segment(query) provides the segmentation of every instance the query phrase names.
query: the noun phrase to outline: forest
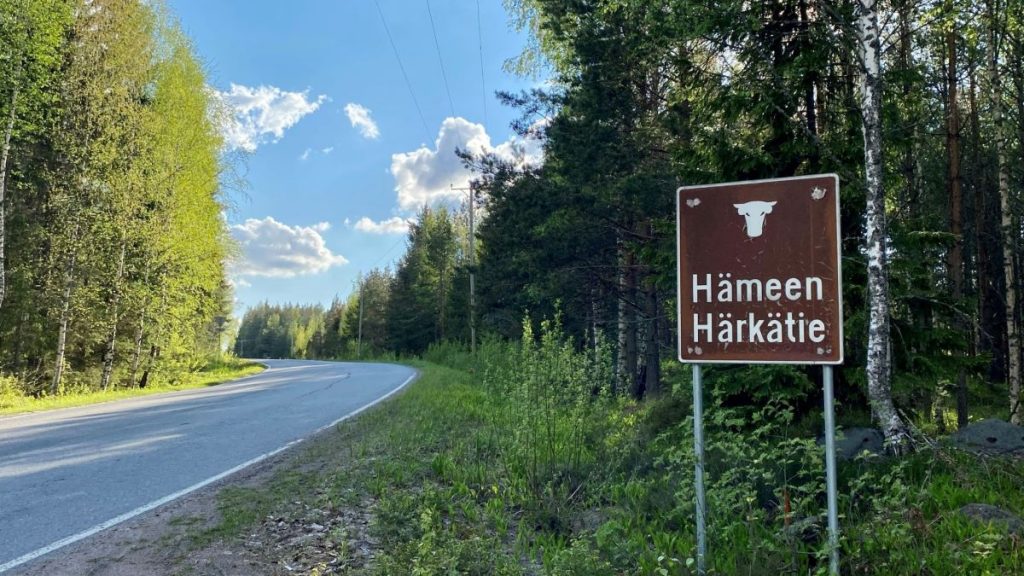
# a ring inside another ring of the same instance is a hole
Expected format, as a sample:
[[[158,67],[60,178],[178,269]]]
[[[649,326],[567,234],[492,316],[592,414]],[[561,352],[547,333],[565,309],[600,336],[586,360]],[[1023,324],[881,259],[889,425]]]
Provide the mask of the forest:
[[[0,386],[6,394],[56,395],[67,391],[143,387],[156,381],[172,384],[219,354],[230,319],[231,291],[225,275],[225,259],[232,253],[224,217],[226,199],[222,184],[230,175],[217,122],[222,112],[207,85],[205,72],[189,42],[160,3],[129,0],[0,0],[0,300]]]
[[[909,421],[928,421],[942,430],[965,425],[970,417],[996,414],[1019,423],[1021,210],[1024,142],[1024,4],[1017,2],[827,2],[792,0],[757,3],[508,0],[507,9],[532,42],[508,67],[511,72],[555,78],[547,87],[498,97],[522,113],[515,127],[523,136],[543,138],[546,159],[541,167],[512,166],[494,157],[462,157],[479,172],[472,197],[479,214],[475,264],[468,254],[466,207],[425,208],[409,235],[408,250],[394,272],[375,270],[345,303],[337,302],[310,322],[275,317],[266,306],[251,311],[234,351],[250,346],[255,333],[305,332],[274,351],[312,357],[353,357],[363,317],[363,354],[419,354],[435,343],[453,339],[468,345],[471,324],[483,335],[519,339],[524,314],[536,323],[559,314],[578,347],[613,344],[616,392],[638,398],[661,392],[663,364],[675,361],[675,191],[676,186],[830,172],[840,175],[847,363],[838,370],[840,401],[869,410],[890,442],[906,441]],[[756,389],[787,388],[791,371],[769,369],[768,380],[740,384],[735,401],[756,399]],[[476,302],[468,302],[469,272],[475,273]]]
[[[432,344],[452,340],[468,344],[470,331],[468,308],[469,267],[468,252],[468,224],[466,211],[443,207],[424,207],[409,232],[407,252],[400,260],[396,271],[378,268],[361,277],[345,301],[335,299],[328,309],[315,305],[274,305],[263,303],[248,310],[241,320],[233,351],[240,357],[265,358],[378,358],[390,355],[416,356],[423,353]]]
[[[906,0],[503,0],[513,24],[530,42],[505,71],[535,79],[533,90],[496,96],[517,111],[516,133],[543,141],[544,163],[530,166],[453,149],[476,174],[465,204],[423,206],[409,230],[405,254],[392,266],[368,270],[329,305],[262,303],[248,310],[233,333],[227,264],[234,255],[224,215],[232,167],[218,130],[219,107],[192,47],[159,3],[134,0],[0,0],[0,394],[45,395],[176,381],[220,354],[227,341],[236,357],[402,360],[422,370],[422,381],[330,436],[337,465],[294,476],[277,488],[283,507],[334,514],[366,506],[357,529],[373,534],[375,573],[578,574],[693,574],[694,553],[694,449],[689,376],[676,360],[676,188],[683,186],[834,172],[840,179],[846,362],[835,370],[839,427],[880,433],[878,451],[850,453],[838,469],[843,572],[873,574],[1011,574],[1023,571],[1018,513],[1024,509],[1020,457],[946,448],[955,431],[991,418],[1021,423],[1021,266],[1024,255],[1024,0]],[[707,367],[709,563],[719,574],[826,574],[830,546],[824,542],[820,367],[762,365]],[[247,519],[287,526],[253,487],[227,493],[224,509],[249,507]],[[1018,523],[1015,534],[964,513],[985,505]],[[313,537],[348,542],[349,515]]]
[[[972,425],[1021,429],[991,418],[1019,423],[1024,103],[1024,1],[875,1],[505,0],[505,7],[531,42],[506,69],[547,81],[524,93],[499,93],[502,102],[519,110],[518,133],[544,141],[544,164],[526,167],[460,152],[477,174],[471,197],[479,223],[468,237],[466,206],[424,209],[409,234],[408,249],[393,271],[376,271],[343,302],[305,316],[303,307],[264,305],[243,318],[237,353],[272,335],[279,353],[336,358],[422,358],[423,380],[363,425],[355,424],[338,437],[339,450],[374,455],[325,473],[316,486],[354,483],[370,499],[384,550],[375,557],[377,571],[413,565],[423,573],[695,574],[694,444],[689,375],[676,361],[675,191],[679,186],[825,173],[839,176],[846,362],[835,370],[839,427],[852,433],[880,434],[874,450],[853,449],[839,465],[840,574],[1010,574],[1022,571],[1018,519],[1022,501],[1020,458],[957,444]],[[710,366],[705,369],[709,563],[714,574],[831,574],[824,528],[821,370],[812,366]],[[977,509],[996,511],[979,521]]]

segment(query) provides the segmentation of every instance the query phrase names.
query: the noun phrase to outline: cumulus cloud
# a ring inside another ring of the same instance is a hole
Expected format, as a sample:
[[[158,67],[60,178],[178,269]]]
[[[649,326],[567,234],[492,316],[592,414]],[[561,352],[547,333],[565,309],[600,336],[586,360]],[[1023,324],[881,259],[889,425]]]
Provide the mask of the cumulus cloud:
[[[369,139],[375,139],[379,137],[380,133],[378,126],[371,116],[371,111],[360,104],[354,103],[347,103],[344,109],[347,116],[352,126],[358,129],[363,137]]]
[[[517,137],[493,147],[490,138],[483,126],[463,119],[448,117],[442,124],[437,138],[432,149],[424,146],[414,151],[392,155],[391,172],[395,180],[399,206],[402,210],[410,210],[426,204],[458,199],[465,195],[465,191],[454,191],[450,188],[465,188],[472,178],[472,173],[455,153],[457,148],[467,151],[475,155],[494,154],[501,159],[521,167],[540,164],[543,160],[542,145],[538,136]],[[535,131],[538,135],[543,126],[537,123]]]
[[[232,264],[232,272],[239,276],[287,277],[320,273],[334,266],[346,264],[347,260],[343,256],[333,253],[326,245],[321,233],[329,229],[329,223],[323,222],[309,226],[289,226],[269,217],[261,219],[248,219],[242,224],[230,226],[230,232],[242,248],[243,258]]]
[[[357,221],[354,226],[356,230],[373,234],[404,234],[408,232],[409,226],[414,220],[396,216],[389,219],[376,222],[366,216]]]
[[[255,151],[262,143],[279,141],[283,136],[285,131],[295,125],[305,116],[314,112],[327,100],[327,96],[321,95],[311,99],[308,90],[301,92],[288,92],[274,86],[249,87],[231,83],[229,91],[215,91],[216,97],[223,103],[227,110],[222,122],[222,130],[226,146],[232,150],[240,149],[250,152]]]

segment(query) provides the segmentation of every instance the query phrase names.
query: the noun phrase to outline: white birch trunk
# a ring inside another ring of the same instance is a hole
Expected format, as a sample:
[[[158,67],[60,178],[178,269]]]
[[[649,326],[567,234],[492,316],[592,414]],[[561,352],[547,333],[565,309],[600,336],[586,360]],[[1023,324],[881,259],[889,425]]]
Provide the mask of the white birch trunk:
[[[633,258],[624,240],[619,240],[618,284],[617,366],[616,383],[617,392],[632,392],[636,376],[637,360],[636,347],[637,343],[636,324],[636,316],[633,304],[635,293],[635,274],[633,270]]]
[[[1014,237],[1013,220],[1010,202],[1010,189],[1006,150],[1006,126],[1003,109],[1001,80],[998,67],[999,56],[997,47],[998,39],[995,9],[990,1],[988,5],[989,27],[988,58],[991,102],[992,106],[998,169],[998,180],[1001,214],[1001,233],[1003,249],[1003,263],[1006,286],[1005,310],[1006,314],[1007,350],[1007,382],[1009,390],[1010,421],[1015,424],[1021,424],[1020,390],[1021,380],[1020,339],[1016,324],[1016,280],[1014,268]]]
[[[66,272],[64,293],[62,299],[54,374],[52,384],[52,393],[58,395],[63,374],[67,334],[70,317],[71,300],[74,284],[74,277],[77,258],[77,251],[73,249]],[[75,235],[77,239],[77,229]]]
[[[109,387],[111,378],[115,354],[117,331],[119,320],[119,307],[121,292],[121,283],[124,271],[126,252],[126,244],[122,241],[118,267],[111,307],[111,327],[103,360],[103,367],[101,379],[101,389],[105,391]]]
[[[865,149],[866,194],[867,198],[865,232],[868,261],[869,327],[866,370],[869,400],[874,418],[894,451],[900,451],[908,439],[906,428],[892,401],[890,376],[891,370],[889,308],[889,297],[887,279],[887,229],[883,183],[883,162],[882,158],[880,45],[877,10],[877,0],[857,0],[857,29],[862,67],[860,93]]]

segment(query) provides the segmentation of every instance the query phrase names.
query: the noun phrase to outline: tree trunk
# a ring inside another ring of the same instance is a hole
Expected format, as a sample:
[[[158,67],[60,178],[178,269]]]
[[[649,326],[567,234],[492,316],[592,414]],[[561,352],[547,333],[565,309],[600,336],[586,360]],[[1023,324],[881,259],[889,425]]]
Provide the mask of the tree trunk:
[[[620,239],[619,244],[618,288],[617,367],[616,387],[619,392],[633,391],[634,383],[636,379],[637,355],[635,297],[636,277],[634,266],[634,258],[632,252],[626,245],[624,240]]]
[[[817,105],[817,89],[819,74],[818,69],[810,68],[804,75],[803,95],[804,105],[806,112],[806,129],[809,135],[816,140],[818,136]],[[811,21],[809,14],[807,0],[799,0],[800,24],[802,35],[801,52],[809,49],[811,35],[810,31]],[[808,160],[808,171],[813,174],[820,171],[820,147],[812,144]]]
[[[659,308],[657,292],[653,277],[649,276],[645,282],[644,295],[644,312],[646,324],[645,337],[645,380],[644,384],[645,392],[649,397],[655,397],[661,393],[660,352],[658,335],[659,331]]]
[[[597,287],[591,289],[591,325],[590,344],[593,352],[595,365],[599,364],[601,360],[600,355],[600,346],[601,342],[599,329],[603,324],[601,310],[601,302]]]
[[[876,0],[857,0],[858,38],[862,66],[860,99],[865,147],[866,194],[867,200],[865,231],[868,265],[869,327],[866,370],[869,400],[873,415],[893,451],[900,452],[907,444],[908,436],[906,427],[895,408],[892,398],[890,381],[891,367],[889,321],[889,298],[887,278],[887,230],[883,181],[882,136],[880,119],[881,113],[881,89],[880,46]]]
[[[950,25],[946,33],[946,48],[948,57],[946,74],[947,96],[947,135],[948,177],[950,228],[953,244],[947,254],[947,270],[952,290],[955,317],[953,323],[957,330],[961,333],[967,329],[959,310],[963,295],[963,278],[964,274],[963,259],[962,183],[960,155],[960,123],[958,101],[957,46],[955,29]],[[960,429],[968,424],[968,405],[966,368],[961,361],[958,371],[956,391],[957,425]],[[952,11],[952,2],[947,2],[946,9]]]
[[[0,310],[2,308],[6,292],[6,265],[5,261],[6,215],[5,205],[6,199],[6,184],[8,173],[7,168],[10,154],[11,142],[16,116],[16,110],[19,91],[18,85],[21,73],[22,60],[19,58],[15,71],[10,101],[10,108],[4,134],[3,146],[0,152]]]
[[[70,255],[65,275],[65,285],[62,297],[55,365],[52,387],[52,394],[58,394],[63,374],[68,325],[70,317],[71,300],[74,286],[74,277],[77,258],[77,250],[72,246],[72,254]],[[74,239],[77,241],[77,227]]]
[[[976,269],[978,322],[976,327],[975,346],[976,352],[993,350],[993,340],[988,329],[989,292],[990,288],[989,271],[989,257],[987,247],[987,239],[984,233],[986,229],[986,211],[985,192],[987,187],[981,180],[981,176],[975,176],[970,183],[973,188],[974,237]],[[977,171],[981,166],[980,123],[977,100],[977,90],[973,66],[969,75],[969,94],[972,156],[971,163]]]
[[[135,334],[134,341],[134,347],[131,365],[130,381],[132,386],[137,386],[136,377],[140,362],[146,316],[145,310],[143,308]]]
[[[1006,130],[1003,110],[1002,89],[998,66],[999,57],[997,43],[1000,39],[996,29],[996,12],[991,0],[988,4],[989,28],[989,39],[988,45],[990,92],[995,133],[994,139],[997,155],[998,181],[1001,215],[1001,231],[1003,251],[1003,264],[1006,286],[1005,294],[1007,357],[1007,382],[1009,390],[1010,421],[1015,424],[1021,424],[1020,393],[1020,346],[1019,335],[1016,328],[1016,283],[1014,271],[1014,237],[1013,222],[1010,200],[1009,170],[1007,165],[1006,140]]]
[[[160,356],[160,348],[154,344],[151,346],[147,361],[147,365],[137,387],[144,390],[148,384],[151,372],[156,359]]]
[[[919,212],[917,208],[918,194],[916,189],[918,160],[917,147],[917,120],[912,115],[907,119],[913,127],[914,134],[909,145],[904,150],[900,168],[904,182],[903,190],[904,197],[900,203],[901,208],[906,205],[907,214],[912,221]],[[912,66],[912,56],[913,50],[911,28],[911,7],[912,1],[901,1],[898,9],[899,15],[898,27],[899,33],[899,60],[901,68],[905,71],[901,85],[901,92],[904,99],[908,100],[914,87],[909,72]]]
[[[119,309],[121,286],[121,281],[123,276],[124,270],[126,251],[126,244],[122,240],[120,255],[111,306],[111,327],[103,359],[103,367],[101,379],[101,389],[105,391],[108,389],[110,383],[114,361],[117,332],[119,321]]]
[[[23,380],[24,374],[22,371],[22,361],[24,340],[25,338],[24,334],[25,328],[30,319],[30,313],[26,311],[22,313],[21,320],[17,325],[15,333],[13,356],[13,372],[18,374]]]

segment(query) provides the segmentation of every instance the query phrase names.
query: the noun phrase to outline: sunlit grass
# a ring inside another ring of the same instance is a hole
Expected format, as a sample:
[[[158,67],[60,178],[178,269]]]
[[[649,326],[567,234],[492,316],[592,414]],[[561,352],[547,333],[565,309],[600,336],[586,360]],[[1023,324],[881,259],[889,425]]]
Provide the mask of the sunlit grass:
[[[22,394],[0,387],[0,415],[34,412],[81,406],[150,395],[212,386],[261,372],[265,369],[264,365],[254,362],[239,360],[216,362],[202,370],[188,375],[175,384],[152,384],[144,388],[115,388],[105,391],[71,392],[62,394],[36,397]]]

